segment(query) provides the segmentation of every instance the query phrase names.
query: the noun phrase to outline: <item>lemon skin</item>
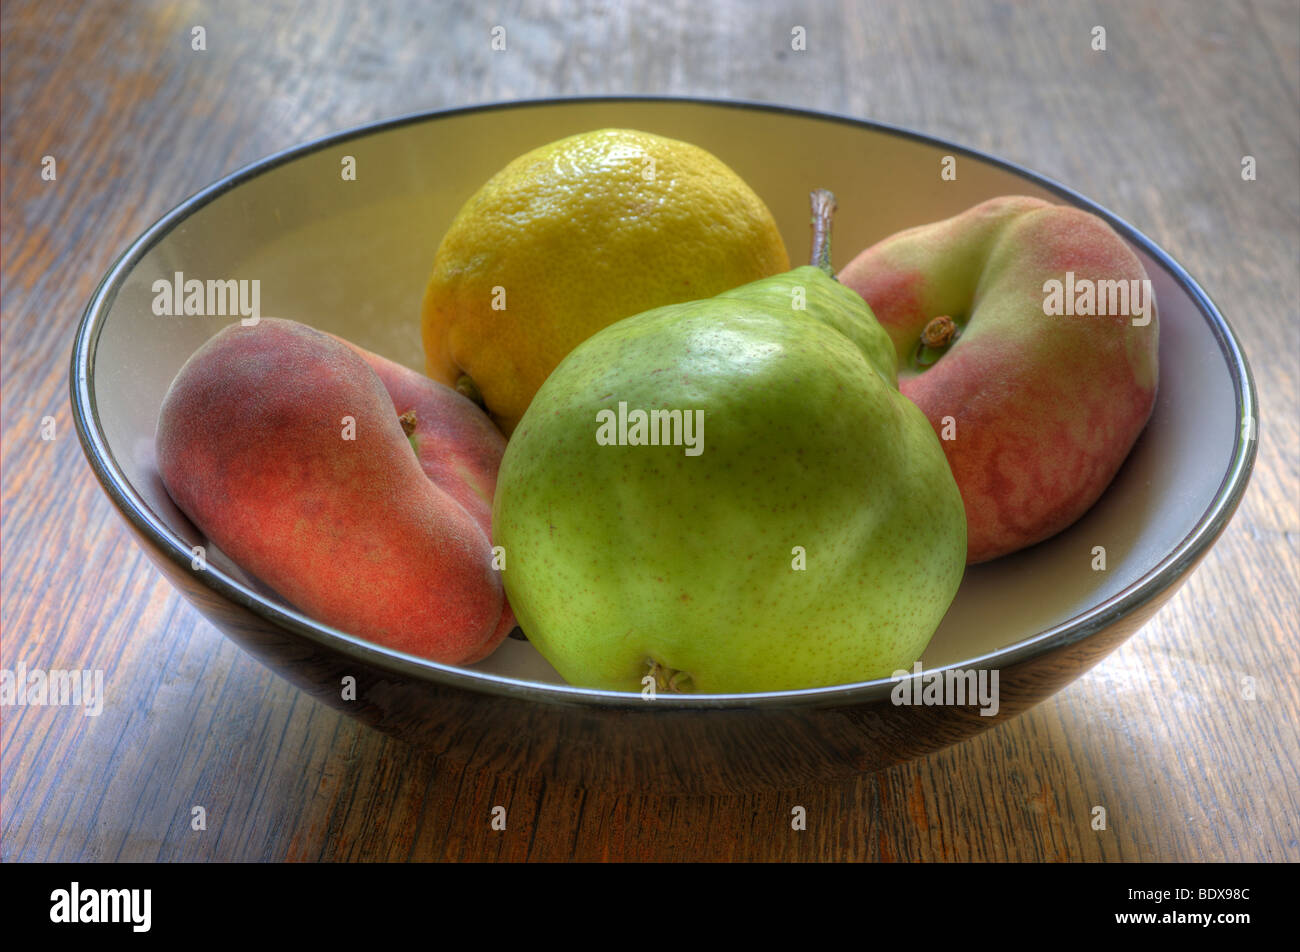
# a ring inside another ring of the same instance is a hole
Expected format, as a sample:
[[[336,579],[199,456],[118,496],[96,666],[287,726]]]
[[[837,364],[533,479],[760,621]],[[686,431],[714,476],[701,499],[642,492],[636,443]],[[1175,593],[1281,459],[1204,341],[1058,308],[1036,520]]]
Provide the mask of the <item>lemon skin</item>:
[[[573,348],[606,326],[649,309],[704,298],[789,269],[789,258],[773,217],[764,202],[732,169],[706,150],[678,140],[628,129],[603,129],[561,139],[515,158],[466,202],[440,243],[422,304],[422,332],[428,375],[452,387],[468,375],[494,419],[507,435],[513,431],[542,383]]]

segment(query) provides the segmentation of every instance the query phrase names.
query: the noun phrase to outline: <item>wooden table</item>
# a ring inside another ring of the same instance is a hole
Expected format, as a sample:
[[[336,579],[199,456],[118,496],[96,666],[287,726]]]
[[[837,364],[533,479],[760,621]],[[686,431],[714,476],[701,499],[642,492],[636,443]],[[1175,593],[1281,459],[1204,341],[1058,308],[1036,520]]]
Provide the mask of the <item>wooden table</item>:
[[[1300,9],[1293,0],[1168,5],[1154,0],[1077,3],[762,4],[721,3],[708,14],[693,0],[611,4],[514,3],[495,21],[474,4],[237,3],[5,2],[3,32],[3,667],[104,668],[109,701],[99,718],[58,707],[4,709],[0,854],[4,860],[741,859],[1298,860],[1300,517],[1297,513],[1300,245]],[[971,742],[855,782],[772,794],[670,799],[605,795],[464,772],[431,759],[317,704],[243,654],[179,598],[139,551],[87,468],[71,422],[66,382],[70,341],[82,307],[111,260],[156,217],[207,183],[263,155],[348,126],[414,111],[513,98],[636,92],[766,100],[892,122],[988,151],[1066,182],[1134,223],[1180,260],[1218,302],[1243,339],[1262,403],[1258,464],[1238,516],[1181,592],[1131,641],[1056,698]],[[505,25],[508,51],[490,52],[490,29]],[[508,807],[507,831],[489,829],[493,805]],[[791,805],[806,806],[807,831],[790,830]],[[1090,828],[1092,806],[1107,807],[1107,830]],[[807,51],[791,50],[792,27],[805,27]],[[191,830],[192,807],[206,808],[207,830]],[[1244,155],[1256,157],[1257,180],[1242,181]],[[1092,50],[1095,25],[1106,27],[1106,51]],[[55,157],[56,180],[41,178],[45,155]],[[193,27],[205,27],[206,50],[193,50]],[[41,439],[44,417],[54,417],[54,439]]]

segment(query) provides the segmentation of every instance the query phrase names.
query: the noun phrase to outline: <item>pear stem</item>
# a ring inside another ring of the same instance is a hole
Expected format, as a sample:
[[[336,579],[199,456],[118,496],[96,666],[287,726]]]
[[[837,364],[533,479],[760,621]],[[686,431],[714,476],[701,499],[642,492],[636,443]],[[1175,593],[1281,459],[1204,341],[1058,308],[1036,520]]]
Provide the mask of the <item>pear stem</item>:
[[[810,196],[812,213],[811,221],[812,227],[812,243],[811,264],[823,270],[828,277],[835,278],[831,262],[831,230],[832,218],[836,210],[836,200],[834,194],[826,189],[819,188],[812,191]]]

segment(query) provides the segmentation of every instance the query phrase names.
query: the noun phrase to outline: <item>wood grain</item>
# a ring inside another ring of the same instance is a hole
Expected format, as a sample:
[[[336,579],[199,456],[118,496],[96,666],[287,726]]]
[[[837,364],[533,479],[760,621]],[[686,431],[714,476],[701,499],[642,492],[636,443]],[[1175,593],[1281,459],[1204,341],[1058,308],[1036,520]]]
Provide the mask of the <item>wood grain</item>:
[[[1300,484],[1300,9],[1290,0],[1168,5],[1154,0],[1043,4],[936,2],[900,4],[695,2],[438,4],[28,2],[2,6],[1,306],[0,659],[4,667],[103,668],[109,697],[99,718],[56,706],[0,710],[0,858],[7,860],[437,860],[442,859],[1299,860]],[[71,425],[66,381],[69,346],[80,310],[113,258],[156,217],[209,182],[268,153],[359,123],[415,111],[495,100],[598,93],[653,93],[764,100],[867,117],[958,141],[1044,172],[1114,210],[1174,254],[1218,302],[1246,346],[1262,404],[1256,474],[1235,520],[1187,584],[1138,635],[1074,685],[1016,720],[950,750],[846,784],[751,796],[658,798],[631,789],[618,796],[454,770],[320,706],[240,652],[183,603],[137,548],[88,470]],[[508,50],[492,54],[488,30],[505,25]],[[507,807],[507,830],[490,829],[492,806]],[[807,808],[807,830],[791,831],[792,806]],[[1256,157],[1258,180],[1242,181],[1241,158]],[[1089,48],[1094,25],[1106,27],[1106,52]],[[790,49],[793,26],[807,29],[807,51]],[[56,157],[57,180],[41,180],[42,156]],[[191,830],[192,806],[206,807],[207,830]],[[1090,828],[1093,806],[1107,808],[1107,830]],[[207,50],[191,50],[193,26],[206,27]],[[56,439],[41,440],[43,417],[55,418]]]

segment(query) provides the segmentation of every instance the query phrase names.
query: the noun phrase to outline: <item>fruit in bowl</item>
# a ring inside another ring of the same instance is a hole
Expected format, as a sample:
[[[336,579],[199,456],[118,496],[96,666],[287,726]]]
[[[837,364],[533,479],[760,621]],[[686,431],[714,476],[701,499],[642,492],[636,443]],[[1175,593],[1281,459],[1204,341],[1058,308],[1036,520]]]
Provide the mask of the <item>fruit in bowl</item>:
[[[470,771],[499,772],[612,791],[722,793],[844,780],[949,746],[1007,720],[1059,691],[1129,638],[1177,591],[1229,522],[1249,482],[1259,410],[1248,365],[1231,325],[1177,261],[1148,237],[1085,198],[1015,165],[917,134],[838,116],[750,104],[622,97],[605,100],[530,102],[437,112],[333,135],[244,169],[174,208],[127,250],[95,290],[76,333],[69,384],[73,416],[89,467],[140,548],[181,596],[236,645],[322,703]],[[196,568],[191,548],[204,541],[168,498],[151,451],[162,398],[183,362],[229,319],[222,315],[161,320],[149,309],[149,287],[179,270],[208,277],[261,277],[267,313],[296,316],[410,367],[424,367],[415,315],[441,233],[492,168],[549,140],[585,130],[629,126],[696,142],[727,162],[768,202],[789,248],[806,241],[805,189],[816,182],[835,187],[842,208],[835,232],[843,261],[887,235],[958,213],[997,194],[1026,194],[1101,216],[1135,249],[1159,292],[1161,376],[1150,425],[1102,498],[1071,528],[1023,553],[968,567],[959,593],[921,659],[928,673],[989,667],[1000,671],[1001,707],[989,717],[960,706],[895,706],[893,678],[765,695],[633,694],[568,686],[527,642],[506,639],[487,660],[454,667],[399,653],[289,607],[214,548],[206,567]],[[337,186],[338,156],[362,155],[365,168],[383,168],[360,188]],[[959,155],[965,173],[939,190],[929,180],[946,155]],[[1105,571],[1090,569],[1091,548],[1101,543],[1108,550]],[[339,697],[343,677],[355,678],[356,699]]]
[[[991,200],[948,221],[903,231],[862,252],[836,281],[830,261],[831,193],[813,192],[813,264],[732,287],[739,269],[713,269],[722,292],[617,318],[634,300],[680,296],[717,257],[763,271],[786,254],[763,203],[719,161],[693,145],[609,128],[561,140],[519,157],[468,201],[439,247],[421,318],[429,363],[459,383],[515,428],[509,446],[469,398],[346,341],[282,319],[225,329],[186,362],[164,401],[157,434],[160,471],[173,500],[231,557],[305,611],[377,642],[438,661],[466,664],[489,656],[518,618],[535,648],[573,685],[623,691],[758,693],[868,681],[905,669],[921,655],[956,594],[966,564],[1004,554],[1054,534],[1092,505],[1113,476],[1149,413],[1155,386],[1154,302],[1136,298],[1143,321],[1105,312],[1095,321],[1054,320],[1038,296],[1062,268],[1073,282],[1138,282],[1142,265],[1105,224],[1089,215],[1020,196]],[[484,282],[524,277],[518,318],[486,317]],[[648,155],[665,179],[628,177]],[[639,285],[618,279],[649,264],[654,275]]]
[[[833,196],[814,192],[817,266],[805,266],[701,300],[655,309],[611,325],[579,345],[545,381],[512,437],[501,466],[494,516],[498,541],[508,554],[505,584],[522,626],[535,646],[570,683],[608,689],[742,693],[799,689],[885,677],[919,658],[958,589],[965,561],[965,523],[961,500],[937,438],[920,411],[897,391],[893,347],[863,300],[830,277],[829,218]]]
[[[423,302],[422,329],[428,372],[433,379],[478,395],[508,437],[538,388],[571,349],[608,324],[651,308],[705,297],[788,269],[790,259],[768,207],[738,175],[712,154],[690,143],[630,129],[609,128],[575,135],[538,147],[513,160],[470,197],[440,241]]]
[[[175,504],[225,553],[295,605],[323,621],[392,648],[438,661],[467,664],[489,655],[515,625],[492,560],[487,502],[493,490],[503,441],[477,407],[459,395],[370,354],[383,379],[357,348],[296,322],[263,318],[255,326],[231,325],[204,344],[182,367],[161,405],[155,451],[162,479]]]
[[[1131,450],[1154,407],[1158,373],[1158,319],[1149,276],[1132,250],[1103,220],[1084,211],[1021,195],[990,199],[950,219],[907,229],[866,249],[845,267],[839,278],[867,301],[893,341],[899,361],[901,391],[921,408],[939,434],[963,497],[969,528],[969,562],[983,562],[1042,541],[1072,524],[1098,500]]]

